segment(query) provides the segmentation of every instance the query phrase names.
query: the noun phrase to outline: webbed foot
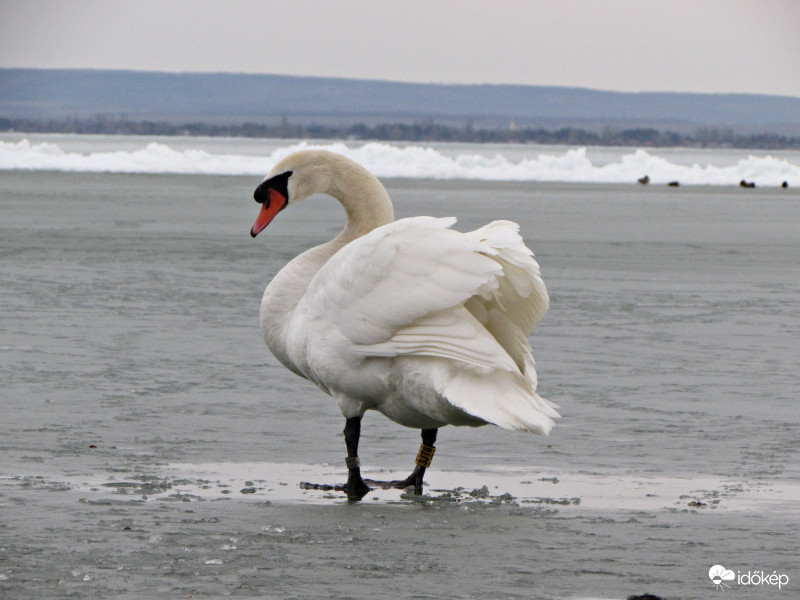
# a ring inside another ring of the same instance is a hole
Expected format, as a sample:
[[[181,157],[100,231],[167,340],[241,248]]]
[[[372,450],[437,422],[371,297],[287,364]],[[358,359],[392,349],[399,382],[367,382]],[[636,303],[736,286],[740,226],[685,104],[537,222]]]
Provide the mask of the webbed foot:
[[[405,489],[413,486],[415,495],[422,495],[423,485],[423,479],[426,469],[417,465],[411,475],[404,479],[400,480],[381,481],[369,479],[365,480],[366,484],[383,489]]]
[[[366,484],[360,477],[351,481],[351,478],[348,478],[348,482],[344,484],[320,484],[308,482],[300,482],[299,487],[306,490],[315,490],[345,492],[349,502],[356,502],[361,500],[368,493],[373,489]]]
[[[359,502],[372,488],[369,487],[362,478],[358,469],[350,469],[347,483],[342,486],[342,491],[346,492],[349,502]]]

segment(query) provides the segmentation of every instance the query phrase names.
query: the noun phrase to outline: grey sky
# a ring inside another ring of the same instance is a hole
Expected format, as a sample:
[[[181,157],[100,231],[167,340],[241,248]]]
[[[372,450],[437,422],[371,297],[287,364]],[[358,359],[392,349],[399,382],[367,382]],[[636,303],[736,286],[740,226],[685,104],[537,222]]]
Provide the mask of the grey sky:
[[[273,0],[0,0],[0,67],[77,68],[116,68],[141,70],[269,73],[449,83],[506,83],[573,86],[626,91],[748,92],[800,96],[800,0],[345,0],[341,1]]]

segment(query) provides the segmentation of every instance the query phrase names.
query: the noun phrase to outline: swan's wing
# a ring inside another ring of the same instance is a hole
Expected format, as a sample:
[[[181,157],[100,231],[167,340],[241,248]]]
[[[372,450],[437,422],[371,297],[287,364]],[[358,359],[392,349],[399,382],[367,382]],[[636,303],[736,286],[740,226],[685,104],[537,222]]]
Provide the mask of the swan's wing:
[[[492,257],[503,268],[495,286],[483,290],[468,301],[466,306],[484,326],[488,329],[525,373],[528,362],[532,367],[533,360],[527,337],[545,315],[549,306],[549,295],[540,274],[540,268],[531,251],[524,243],[518,232],[519,226],[511,221],[496,221],[465,235],[491,247],[495,253]],[[531,369],[534,385],[535,390],[535,372]]]
[[[415,217],[394,222],[376,229],[350,243],[335,254],[320,270],[312,280],[296,312],[315,322],[317,327],[333,327],[354,345],[365,346],[386,342],[401,328],[410,325],[422,317],[462,304],[480,290],[488,292],[496,285],[503,266],[486,254],[487,244],[447,228],[456,221],[450,218]]]
[[[545,315],[549,307],[549,296],[545,285],[541,277],[539,265],[519,234],[519,225],[513,222],[501,220],[492,222],[477,230],[463,234],[491,247],[495,253],[492,258],[504,267],[498,286],[483,296],[513,317],[514,321],[527,335],[532,331]]]

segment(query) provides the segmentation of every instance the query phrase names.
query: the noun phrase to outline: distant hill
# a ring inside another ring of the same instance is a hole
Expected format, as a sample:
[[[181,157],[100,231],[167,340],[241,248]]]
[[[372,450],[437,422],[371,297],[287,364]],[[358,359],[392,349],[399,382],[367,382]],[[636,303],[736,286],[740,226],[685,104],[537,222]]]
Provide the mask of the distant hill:
[[[104,70],[68,70],[0,69],[0,117],[39,119],[87,118],[103,115],[113,119],[160,120],[175,123],[194,121],[237,124],[246,122],[275,123],[284,120],[303,123],[338,124],[435,121],[446,125],[505,128],[513,124],[519,127],[580,127],[598,130],[604,127],[654,127],[687,133],[699,127],[725,127],[740,133],[770,132],[788,135],[800,135],[800,98],[747,94],[625,93],[574,88],[508,85],[460,85],[416,84],[365,80],[215,73],[168,73]]]

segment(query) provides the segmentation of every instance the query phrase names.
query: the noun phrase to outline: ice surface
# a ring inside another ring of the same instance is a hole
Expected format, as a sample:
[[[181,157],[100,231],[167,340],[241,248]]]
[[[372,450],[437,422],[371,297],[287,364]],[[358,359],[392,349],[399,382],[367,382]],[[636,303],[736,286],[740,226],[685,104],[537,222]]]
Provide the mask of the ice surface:
[[[262,239],[248,236],[255,210],[251,192],[261,177],[171,176],[19,171],[0,173],[0,260],[4,277],[0,290],[0,401],[3,423],[0,445],[0,598],[81,598],[148,599],[429,597],[552,600],[622,599],[647,592],[670,599],[791,598],[800,566],[800,422],[797,417],[797,325],[800,321],[800,188],[746,191],[732,186],[682,188],[624,185],[529,184],[393,179],[385,182],[400,215],[458,216],[464,231],[500,217],[516,220],[540,262],[554,302],[532,339],[544,395],[560,404],[564,416],[548,439],[492,428],[442,428],[422,501],[393,490],[376,490],[354,507],[339,493],[302,489],[297,483],[341,484],[345,476],[343,419],[334,401],[272,359],[258,331],[258,307],[265,284],[294,255],[336,234],[344,217],[338,203],[320,199],[284,212]],[[359,449],[367,476],[383,480],[408,475],[419,445],[419,433],[368,412]],[[718,563],[727,569],[787,573],[792,589],[740,589],[720,596],[707,574]],[[209,153],[271,156],[278,143],[204,140],[167,140],[174,151],[203,147]],[[66,154],[136,150],[135,140],[40,137],[34,142],[55,142]],[[658,150],[670,163],[732,166],[747,154],[732,151]],[[620,162],[624,149],[586,149],[594,166]],[[490,150],[472,146],[451,145],[434,148],[445,157]],[[532,148],[493,148],[517,162]]]
[[[423,497],[415,497],[400,490],[374,488],[364,502],[384,504],[420,502],[425,504],[488,505],[506,504],[547,509],[591,511],[618,510],[639,511],[684,510],[734,511],[794,515],[799,513],[800,484],[793,482],[746,482],[735,479],[696,475],[689,477],[623,476],[613,472],[597,473],[527,469],[510,469],[498,465],[478,471],[431,471],[426,477]],[[86,476],[63,477],[57,482],[61,487],[79,492],[86,502],[100,503],[115,499],[210,501],[226,499],[261,502],[328,504],[333,501],[347,502],[343,492],[310,489],[301,485],[305,481],[331,485],[344,482],[346,475],[344,466],[286,463],[175,463],[161,466],[158,473],[146,477],[121,474],[112,477],[99,473]],[[402,472],[381,468],[364,470],[365,477],[381,480],[401,479]],[[0,479],[0,485],[27,480],[32,481],[39,476],[31,475]],[[49,478],[43,477],[36,484],[44,488]]]

